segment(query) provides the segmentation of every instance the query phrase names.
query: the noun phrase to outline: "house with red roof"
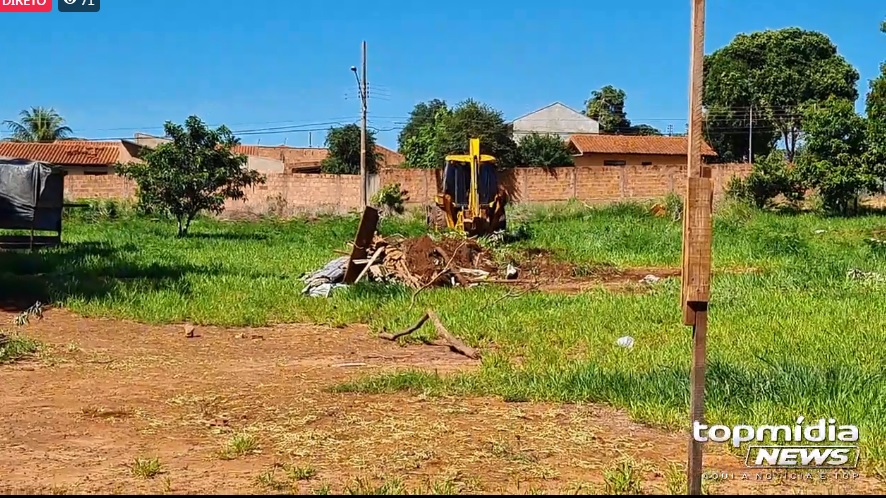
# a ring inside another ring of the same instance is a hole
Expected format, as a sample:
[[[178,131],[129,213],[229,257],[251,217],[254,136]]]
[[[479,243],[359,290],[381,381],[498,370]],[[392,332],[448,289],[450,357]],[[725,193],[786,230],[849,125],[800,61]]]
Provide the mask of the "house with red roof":
[[[629,135],[573,134],[567,139],[567,145],[572,152],[576,166],[641,166],[664,165],[687,165],[688,136],[651,136]],[[717,154],[709,144],[702,142],[702,158],[708,161],[716,158]]]
[[[113,173],[116,164],[138,161],[143,148],[135,143],[127,140],[107,141],[63,140],[47,143],[0,141],[0,157],[38,161],[59,166],[70,175],[107,175]]]

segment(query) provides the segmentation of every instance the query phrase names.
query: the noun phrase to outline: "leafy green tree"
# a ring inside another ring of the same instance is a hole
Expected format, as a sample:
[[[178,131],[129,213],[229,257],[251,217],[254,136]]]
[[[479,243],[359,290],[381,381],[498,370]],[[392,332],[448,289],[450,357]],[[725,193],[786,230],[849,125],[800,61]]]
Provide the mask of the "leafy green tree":
[[[631,126],[630,130],[630,134],[648,136],[659,136],[663,135],[661,131],[654,127],[650,125],[644,124],[637,125]]]
[[[662,135],[661,131],[648,124],[633,125],[627,117],[625,108],[626,98],[626,92],[611,85],[607,85],[598,90],[592,91],[591,98],[586,101],[584,114],[599,123],[601,133],[608,134],[643,135]]]
[[[12,135],[11,140],[18,142],[52,142],[69,138],[73,131],[65,124],[65,120],[52,108],[34,107],[29,110],[21,110],[19,122],[8,120],[3,122]]]
[[[441,113],[442,121],[440,131],[442,135],[442,146],[447,154],[466,154],[469,150],[469,139],[479,137],[481,153],[493,155],[500,167],[510,167],[515,166],[517,161],[516,152],[517,145],[512,137],[512,128],[505,120],[501,112],[487,105],[471,99],[459,103],[450,113]]]
[[[202,211],[209,211],[217,214],[223,211],[225,199],[239,200],[245,198],[244,188],[265,183],[265,177],[255,171],[246,169],[247,156],[235,154],[230,150],[240,142],[227,127],[222,126],[214,130],[208,127],[196,116],[190,116],[183,126],[170,122],[165,123],[165,133],[172,141],[160,145],[143,155],[143,161],[118,165],[116,170],[119,175],[131,179],[137,184],[139,205],[146,211],[165,213],[175,218],[178,224],[178,237],[186,236],[192,220]]]
[[[406,124],[398,136],[398,145],[400,153],[404,153],[404,146],[407,140],[419,134],[421,129],[427,125],[433,125],[436,119],[437,113],[442,109],[447,109],[447,105],[445,101],[436,99],[426,102],[422,102],[416,105],[411,112]]]
[[[445,135],[443,128],[449,120],[449,115],[453,112],[444,106],[437,109],[432,120],[423,122],[412,134],[406,137],[400,149],[405,158],[406,166],[416,168],[432,169],[442,167],[444,157],[448,152],[444,143]]]
[[[866,98],[866,112],[868,127],[868,155],[866,159],[874,174],[886,183],[886,61],[880,64],[880,74],[870,82],[870,88]],[[881,31],[886,34],[886,20],[881,25]]]
[[[355,124],[349,124],[344,126],[330,128],[326,136],[325,143],[330,155],[321,162],[321,172],[332,174],[360,174],[361,150],[361,128]],[[376,141],[374,131],[368,129],[366,138],[367,146],[366,169],[369,174],[376,173],[379,156],[376,150]]]
[[[433,121],[427,120],[411,135],[405,138],[401,151],[404,155],[408,166],[419,168],[442,168],[446,154],[464,154],[468,152],[470,138],[480,138],[481,153],[493,155],[500,167],[511,167],[517,164],[517,146],[513,139],[511,126],[506,123],[501,112],[479,102],[469,99],[450,109],[444,105],[437,108]]]
[[[518,145],[517,150],[520,165],[531,166],[551,167],[564,166],[570,166],[574,165],[574,160],[567,145],[559,136],[550,134],[541,134],[533,132],[523,138]]]
[[[627,118],[625,108],[626,92],[611,85],[607,85],[598,90],[591,91],[591,96],[585,103],[585,109],[584,114],[599,123],[601,133],[612,134],[629,132],[632,123]]]
[[[718,154],[739,157],[747,151],[747,133],[736,133],[736,128],[747,130],[749,117],[753,108],[755,133],[754,142],[755,154],[770,150],[774,143],[771,134],[776,133],[785,141],[788,160],[793,161],[799,139],[803,130],[802,107],[807,104],[824,101],[830,96],[853,101],[858,98],[857,83],[859,76],[858,71],[838,53],[836,47],[825,34],[793,27],[738,35],[726,46],[705,57],[704,66],[704,105],[709,109],[708,138],[713,145],[718,145]]]
[[[794,168],[788,164],[783,151],[773,149],[768,156],[754,162],[752,172],[746,178],[733,177],[727,188],[727,194],[734,198],[761,208],[768,207],[775,198],[780,195],[791,201],[801,200],[805,190],[802,181]]]
[[[805,133],[804,138],[803,153],[798,155],[799,172],[807,185],[817,190],[823,201],[825,208],[841,214],[849,214],[857,205],[858,196],[865,190],[876,186],[876,179],[866,161],[867,143],[865,119],[857,114],[852,101],[835,97],[831,97],[822,103],[805,105],[802,110]]]

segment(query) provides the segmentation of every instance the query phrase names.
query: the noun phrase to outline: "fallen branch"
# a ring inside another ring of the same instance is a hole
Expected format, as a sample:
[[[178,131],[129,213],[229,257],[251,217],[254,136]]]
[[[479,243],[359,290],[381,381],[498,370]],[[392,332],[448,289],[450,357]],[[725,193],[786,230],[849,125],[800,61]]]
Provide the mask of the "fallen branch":
[[[436,333],[443,339],[450,349],[472,359],[479,359],[480,355],[477,351],[467,345],[448,331],[442,323],[436,313],[429,308],[414,325],[407,329],[396,334],[380,334],[379,337],[388,340],[392,341],[415,332],[430,318],[435,326]],[[443,345],[436,342],[429,342],[434,345]]]
[[[411,334],[416,331],[429,319],[429,315],[426,312],[414,325],[396,334],[391,334],[383,333],[378,336],[384,339],[394,341],[401,337]]]
[[[528,288],[522,291],[518,292],[514,292],[514,289],[510,290],[505,294],[500,297],[491,303],[492,306],[508,298],[513,298],[521,296],[525,294],[530,291],[537,289],[538,285],[533,285]]]
[[[443,325],[436,313],[432,310],[428,309],[425,314],[430,317],[434,324],[437,333],[445,339],[449,343],[450,348],[472,359],[479,359],[480,357],[479,353],[448,332],[448,331]]]

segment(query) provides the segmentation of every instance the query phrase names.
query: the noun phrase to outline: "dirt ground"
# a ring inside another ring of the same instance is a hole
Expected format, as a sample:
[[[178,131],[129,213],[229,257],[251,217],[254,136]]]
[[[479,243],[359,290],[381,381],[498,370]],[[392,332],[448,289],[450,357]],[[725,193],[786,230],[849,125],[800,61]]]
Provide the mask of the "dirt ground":
[[[687,437],[635,424],[622,412],[603,406],[503,402],[495,399],[430,398],[414,394],[368,395],[329,393],[326,388],[371,372],[412,367],[447,372],[475,368],[477,363],[441,347],[422,345],[404,347],[372,337],[364,327],[330,328],[296,325],[249,329],[198,327],[189,339],[181,326],[154,327],[126,322],[80,318],[64,310],[48,310],[43,320],[34,320],[22,331],[44,343],[45,349],[34,359],[0,367],[0,493],[267,493],[271,492],[342,493],[400,478],[408,490],[469,493],[601,493],[604,489],[603,470],[624,455],[641,465],[644,492],[667,492],[665,472],[670,462],[685,462]],[[866,477],[809,481],[802,479],[742,480],[743,461],[713,448],[705,456],[708,471],[735,473],[734,478],[712,484],[713,493],[886,493],[883,483]],[[258,443],[255,453],[224,459],[220,452],[236,433],[251,433]],[[133,476],[132,467],[136,458],[159,458],[161,472],[152,478]],[[0,321],[11,323],[13,315],[0,312]],[[291,484],[285,469],[298,469]]]

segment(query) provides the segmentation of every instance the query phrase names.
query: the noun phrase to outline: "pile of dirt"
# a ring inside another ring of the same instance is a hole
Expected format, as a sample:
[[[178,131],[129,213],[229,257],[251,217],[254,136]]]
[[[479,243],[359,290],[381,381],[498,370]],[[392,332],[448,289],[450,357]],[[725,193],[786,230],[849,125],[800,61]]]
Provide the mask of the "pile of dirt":
[[[450,286],[469,287],[485,283],[505,283],[519,287],[544,289],[555,288],[583,289],[594,283],[648,283],[679,274],[679,269],[631,268],[622,270],[611,265],[575,265],[563,261],[547,250],[533,248],[514,251],[505,261],[497,261],[493,254],[471,238],[449,237],[432,238],[429,234],[414,238],[392,237],[386,238],[376,234],[366,249],[367,258],[353,262],[361,268],[358,280],[401,283],[417,290],[435,286]],[[343,282],[349,259],[344,257],[335,260],[322,269],[303,277],[308,285],[303,292],[326,297],[335,287],[356,282]]]
[[[369,268],[369,274],[376,280],[396,280],[417,288],[433,285],[471,285],[478,278],[488,277],[498,271],[486,250],[479,245],[475,240],[446,237],[435,240],[427,235],[415,238],[401,239],[387,239],[377,236],[367,252],[372,255],[379,254]]]
[[[430,237],[425,235],[420,237],[403,241],[399,246],[399,250],[404,253],[406,264],[412,274],[425,283],[429,282],[436,275],[443,270],[459,271],[465,269],[472,269],[490,273],[497,270],[485,251],[476,241],[469,239],[443,238],[436,242]],[[389,245],[388,252],[392,251]]]

